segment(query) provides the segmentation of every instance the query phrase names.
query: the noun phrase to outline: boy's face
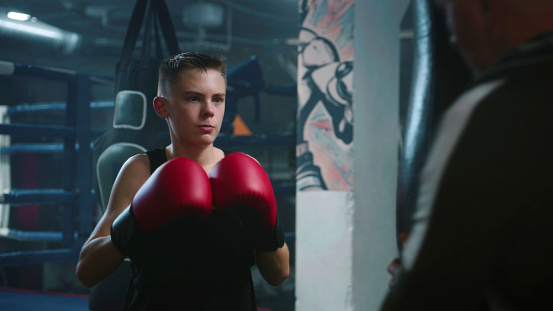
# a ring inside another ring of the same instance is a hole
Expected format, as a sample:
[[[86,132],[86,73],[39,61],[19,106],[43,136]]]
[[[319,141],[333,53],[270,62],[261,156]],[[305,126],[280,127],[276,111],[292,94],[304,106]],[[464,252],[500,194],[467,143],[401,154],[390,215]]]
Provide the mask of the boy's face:
[[[172,87],[171,96],[166,105],[167,119],[173,138],[185,144],[199,145],[212,144],[216,138],[220,130],[224,114],[225,106],[226,83],[220,73],[213,69],[207,69],[207,72],[202,69],[188,69],[180,72],[179,78]]]

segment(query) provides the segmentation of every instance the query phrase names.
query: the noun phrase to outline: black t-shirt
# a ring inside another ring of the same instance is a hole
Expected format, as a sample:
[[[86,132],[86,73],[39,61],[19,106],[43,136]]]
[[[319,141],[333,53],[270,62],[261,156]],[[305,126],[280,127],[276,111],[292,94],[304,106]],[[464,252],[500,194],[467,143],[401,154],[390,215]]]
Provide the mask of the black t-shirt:
[[[144,241],[143,252],[136,258],[131,258],[132,279],[127,294],[124,310],[257,310],[250,267],[254,264],[253,250],[245,241],[237,216],[233,211],[214,210],[208,220],[202,220],[194,216],[185,216],[153,233],[147,235]],[[164,148],[147,151],[151,166],[151,172],[167,161]],[[225,156],[230,152],[225,151]]]

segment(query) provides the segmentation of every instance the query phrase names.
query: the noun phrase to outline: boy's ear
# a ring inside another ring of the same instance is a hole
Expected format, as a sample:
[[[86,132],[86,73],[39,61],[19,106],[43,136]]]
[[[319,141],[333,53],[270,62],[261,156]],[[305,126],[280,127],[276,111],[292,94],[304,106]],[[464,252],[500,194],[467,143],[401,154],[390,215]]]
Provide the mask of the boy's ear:
[[[153,101],[153,105],[156,112],[159,116],[163,118],[167,118],[168,114],[166,108],[166,107],[168,100],[165,98],[160,96],[156,96]]]

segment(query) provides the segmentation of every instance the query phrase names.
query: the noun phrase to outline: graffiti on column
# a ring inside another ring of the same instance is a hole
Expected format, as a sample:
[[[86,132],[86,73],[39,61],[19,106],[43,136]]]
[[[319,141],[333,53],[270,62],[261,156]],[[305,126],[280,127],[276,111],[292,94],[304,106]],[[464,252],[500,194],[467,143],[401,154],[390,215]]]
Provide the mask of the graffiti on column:
[[[298,66],[298,118],[296,154],[297,158],[296,186],[298,191],[317,190],[353,190],[353,123],[354,119],[352,107],[353,73],[353,46],[354,0],[302,0],[300,4],[300,24]]]

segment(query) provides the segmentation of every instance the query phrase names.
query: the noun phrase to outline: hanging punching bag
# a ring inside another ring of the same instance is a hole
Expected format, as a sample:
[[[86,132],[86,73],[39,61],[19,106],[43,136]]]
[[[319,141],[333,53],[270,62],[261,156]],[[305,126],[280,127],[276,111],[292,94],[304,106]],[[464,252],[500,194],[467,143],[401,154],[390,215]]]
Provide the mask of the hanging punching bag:
[[[399,159],[396,216],[396,225],[398,237],[402,233],[407,233],[411,230],[412,219],[416,206],[418,190],[420,184],[419,177],[434,136],[436,128],[443,113],[453,102],[470,80],[471,74],[460,55],[449,43],[449,37],[443,12],[430,0],[413,0],[412,5],[414,40],[413,76],[407,114],[404,138],[404,147]]]
[[[116,67],[115,91],[116,95],[125,90],[132,90],[141,92],[146,96],[147,106],[144,126],[144,130],[158,130],[162,128],[166,131],[166,124],[163,119],[158,117],[152,106],[153,99],[157,92],[158,70],[161,61],[167,57],[180,53],[175,32],[165,0],[138,0],[133,12],[126,35],[121,57]],[[136,48],[136,43],[142,29],[142,45],[139,59],[133,59],[133,53]],[[164,55],[160,40],[160,36],[164,37],[168,54]]]
[[[175,32],[165,0],[138,0],[134,8],[128,27],[120,60],[117,64],[115,78],[115,94],[113,128],[100,137],[94,142],[93,159],[95,167],[96,177],[95,188],[98,200],[105,210],[111,186],[123,162],[131,155],[151,149],[163,147],[171,143],[165,120],[157,115],[153,107],[153,100],[157,93],[158,69],[162,60],[168,57],[180,53]],[[138,39],[142,32],[142,45],[140,53],[134,53]],[[100,161],[106,160],[118,162],[110,165],[106,164],[99,168]],[[162,36],[166,44],[165,54],[161,42]],[[118,158],[110,153],[117,149]],[[138,59],[132,56],[139,55]]]

